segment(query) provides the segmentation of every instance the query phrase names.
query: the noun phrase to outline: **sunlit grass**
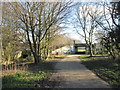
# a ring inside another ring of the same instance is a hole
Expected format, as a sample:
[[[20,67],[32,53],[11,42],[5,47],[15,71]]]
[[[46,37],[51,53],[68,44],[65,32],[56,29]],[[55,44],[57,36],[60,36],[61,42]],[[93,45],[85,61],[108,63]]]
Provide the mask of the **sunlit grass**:
[[[90,57],[90,55],[86,54],[80,56],[80,60],[85,61],[87,61],[93,59],[100,59],[104,58],[102,59],[108,58],[108,56],[107,58],[108,54],[103,54],[105,55],[97,54],[92,56],[94,57]]]
[[[78,49],[78,52],[85,52],[87,50],[83,49]]]
[[[44,62],[46,63],[36,64],[38,65],[32,64],[31,63],[28,67],[28,70],[24,71],[25,72],[20,71],[16,73],[12,73],[8,75],[6,75],[6,74],[2,76],[2,87],[5,88],[34,88],[37,83],[39,82],[36,82],[42,79],[45,79],[50,76],[51,76],[51,75],[53,71],[54,66],[53,64],[49,62]]]
[[[110,57],[105,57],[108,55],[101,56],[103,55],[97,55],[93,57],[89,57],[89,55],[82,55],[81,54],[80,59],[84,65],[95,73],[101,78],[105,80],[107,82],[114,87],[116,87],[120,86],[120,82],[119,84],[120,80],[120,71],[119,73],[120,69],[119,62],[118,64],[115,60],[108,58]]]
[[[89,56],[91,55],[81,55],[80,58],[80,60],[85,61],[89,60]],[[87,59],[87,57],[88,57],[88,58]]]
[[[37,80],[41,80],[39,79],[45,78],[50,74],[46,73],[41,73],[43,74],[39,73],[33,73],[28,72],[24,73],[17,73],[13,75],[9,75],[3,76],[3,83],[2,81],[3,85],[3,88],[26,88],[30,87],[33,88],[36,83],[34,82]]]

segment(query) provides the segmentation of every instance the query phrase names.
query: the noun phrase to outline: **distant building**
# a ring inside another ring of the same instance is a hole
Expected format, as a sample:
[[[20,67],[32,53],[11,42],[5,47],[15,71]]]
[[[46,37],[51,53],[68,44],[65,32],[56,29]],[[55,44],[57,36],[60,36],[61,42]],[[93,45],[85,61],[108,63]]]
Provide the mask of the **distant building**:
[[[77,42],[76,44],[75,40],[73,45],[74,47],[74,53],[89,54],[89,50],[88,46],[84,43],[79,43]],[[96,48],[96,44],[94,44],[92,45],[93,49],[93,52],[95,52]]]

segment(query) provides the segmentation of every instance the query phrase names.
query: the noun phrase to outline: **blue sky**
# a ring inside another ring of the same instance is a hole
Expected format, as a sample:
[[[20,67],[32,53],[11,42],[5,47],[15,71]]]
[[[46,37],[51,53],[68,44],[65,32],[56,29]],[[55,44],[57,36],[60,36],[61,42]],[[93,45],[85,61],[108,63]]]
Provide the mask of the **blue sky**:
[[[81,40],[79,41],[84,43],[85,42],[83,37],[79,35],[76,31],[74,27],[74,24],[77,22],[73,22],[75,19],[75,11],[74,13],[75,7],[71,9],[71,12],[69,18],[66,20],[67,24],[61,24],[61,26],[65,26],[67,28],[62,28],[65,30],[61,33],[65,33],[66,35],[67,36],[71,38],[77,40]],[[83,34],[82,29],[81,31],[79,27],[79,29],[80,33]],[[102,12],[103,8],[100,8],[99,6],[99,8]],[[100,27],[96,29],[102,29]],[[94,7],[93,6],[93,8],[94,8]]]

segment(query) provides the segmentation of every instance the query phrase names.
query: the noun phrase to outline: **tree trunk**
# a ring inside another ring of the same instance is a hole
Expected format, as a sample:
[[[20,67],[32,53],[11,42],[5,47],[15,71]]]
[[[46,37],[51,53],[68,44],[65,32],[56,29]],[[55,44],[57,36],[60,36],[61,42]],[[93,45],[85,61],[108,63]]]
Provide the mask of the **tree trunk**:
[[[37,64],[39,63],[39,56],[35,53],[33,53],[34,59],[34,63]]]
[[[92,50],[92,45],[89,45],[89,51],[91,58],[93,55],[93,50],[92,52],[93,48]]]

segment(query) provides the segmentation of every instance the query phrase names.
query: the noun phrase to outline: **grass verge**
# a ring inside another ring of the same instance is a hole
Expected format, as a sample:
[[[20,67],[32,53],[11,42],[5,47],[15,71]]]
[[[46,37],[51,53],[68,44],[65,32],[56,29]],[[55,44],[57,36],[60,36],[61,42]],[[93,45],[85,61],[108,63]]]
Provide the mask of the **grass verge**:
[[[48,78],[50,76],[51,76],[52,73],[54,68],[54,63],[50,62],[43,62],[45,63],[36,64],[38,65],[32,64],[34,63],[28,65],[28,69],[27,70],[23,72],[24,71],[20,71],[16,73],[15,73],[11,72],[13,73],[7,74],[7,75],[3,73],[2,78],[2,88],[33,88],[37,86],[40,80]],[[45,87],[43,86],[39,84],[39,87]],[[7,72],[9,72],[8,70]]]
[[[114,88],[116,88],[120,87],[120,66],[118,62],[119,61],[113,60],[111,59],[106,56],[101,56],[101,55],[90,57],[88,56],[90,55],[82,55],[81,54],[80,59],[82,61],[82,65],[83,64],[88,68],[94,72],[94,73],[107,82]]]

